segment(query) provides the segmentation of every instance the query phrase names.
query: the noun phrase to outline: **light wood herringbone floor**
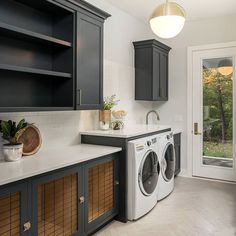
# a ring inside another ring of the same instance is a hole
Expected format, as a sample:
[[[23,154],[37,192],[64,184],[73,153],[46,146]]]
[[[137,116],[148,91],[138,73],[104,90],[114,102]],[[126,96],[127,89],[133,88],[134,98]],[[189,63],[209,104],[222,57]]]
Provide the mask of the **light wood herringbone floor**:
[[[175,185],[175,190],[169,197],[158,203],[156,207],[146,216],[136,222],[130,222],[126,224],[114,221],[95,235],[98,236],[177,236],[236,236],[236,185],[202,180],[177,177]]]

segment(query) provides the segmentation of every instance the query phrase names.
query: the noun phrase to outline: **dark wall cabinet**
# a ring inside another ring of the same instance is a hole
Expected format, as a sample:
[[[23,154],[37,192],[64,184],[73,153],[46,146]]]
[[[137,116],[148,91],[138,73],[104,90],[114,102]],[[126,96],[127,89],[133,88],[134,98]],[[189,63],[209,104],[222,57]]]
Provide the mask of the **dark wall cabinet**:
[[[180,173],[181,169],[181,133],[177,133],[179,134],[175,134],[174,137],[175,153],[176,160],[175,167],[175,176],[176,176]]]
[[[102,103],[103,79],[103,25],[106,18],[111,16],[103,11],[82,0],[39,0],[35,1],[25,0],[1,0],[0,13],[0,112],[33,111],[71,110],[82,109],[99,109]]]
[[[155,40],[146,40],[144,41],[134,42],[135,54],[135,100],[160,101],[168,101],[168,55],[171,48]]]
[[[103,20],[90,14],[80,10],[77,14],[77,69],[76,92],[76,109],[100,109],[102,104],[103,98]]]
[[[119,184],[118,154],[113,154],[82,164],[34,177],[21,183],[16,183],[0,187],[0,235],[31,236],[55,235],[59,236],[82,235],[88,235],[94,232],[100,227],[114,218],[119,213],[119,206],[118,202],[119,192],[118,184]]]

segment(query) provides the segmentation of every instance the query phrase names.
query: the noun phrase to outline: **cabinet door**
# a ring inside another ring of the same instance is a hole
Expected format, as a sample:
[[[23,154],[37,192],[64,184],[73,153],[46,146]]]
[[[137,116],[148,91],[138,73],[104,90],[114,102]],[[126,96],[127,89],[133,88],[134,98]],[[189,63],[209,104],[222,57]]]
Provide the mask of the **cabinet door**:
[[[89,13],[84,14],[78,11],[77,16],[77,73],[76,96],[76,101],[77,109],[100,109],[102,104],[103,96],[103,23],[95,18],[89,15]]]
[[[153,53],[153,100],[156,101],[167,101],[168,99],[168,54],[161,51],[157,49],[152,49],[154,50]]]
[[[52,235],[62,236],[79,235],[83,232],[82,224],[80,223],[82,219],[81,218],[83,214],[83,207],[79,204],[78,200],[79,196],[83,194],[83,187],[82,180],[80,176],[81,172],[79,168],[75,168],[67,170],[61,170],[56,173],[50,174],[37,178],[33,180],[33,185],[32,189],[33,195],[33,218],[34,230],[33,235],[43,236]]]
[[[118,161],[115,155],[114,156],[104,157],[103,159],[94,161],[86,165],[84,170],[85,172],[85,231],[87,235],[92,232],[111,219],[118,214],[118,194],[119,186],[118,165]]]
[[[165,53],[160,53],[160,72],[159,79],[160,77],[159,85],[160,83],[159,90],[159,96],[161,101],[167,101],[168,99],[168,55]]]
[[[29,222],[28,207],[27,202],[27,184],[15,184],[13,185],[9,185],[5,187],[0,187],[0,236],[18,236],[22,235],[23,236],[30,235],[31,227],[31,222]]]

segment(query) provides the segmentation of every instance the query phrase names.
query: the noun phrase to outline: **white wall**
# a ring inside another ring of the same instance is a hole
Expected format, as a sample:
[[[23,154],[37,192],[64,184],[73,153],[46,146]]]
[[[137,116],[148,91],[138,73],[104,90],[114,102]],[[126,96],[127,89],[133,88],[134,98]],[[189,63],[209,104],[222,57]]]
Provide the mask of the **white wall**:
[[[155,103],[154,107],[159,110],[161,118],[161,122],[165,124],[169,124],[173,127],[179,128],[183,130],[182,141],[182,168],[187,169],[187,159],[192,157],[187,157],[187,139],[186,135],[187,123],[187,47],[192,46],[234,41],[236,40],[236,15],[198,21],[187,22],[182,32],[174,39],[162,41],[172,47],[170,55],[170,67],[169,71],[170,75],[169,80],[170,90],[170,100],[166,103]]]
[[[106,96],[115,93],[121,101],[117,108],[125,108],[128,112],[127,123],[140,123],[144,122],[146,112],[152,108],[152,104],[149,102],[138,102],[134,101],[134,69],[133,65],[134,58],[132,41],[150,38],[151,33],[148,27],[136,19],[106,3],[102,1],[97,1],[91,0],[90,2],[111,14],[113,16],[107,20],[105,24],[104,47],[105,52],[104,55],[105,59],[104,66],[104,95]],[[0,119],[8,119],[19,120],[24,117],[28,122],[33,123],[40,128],[43,138],[43,148],[52,147],[56,145],[69,145],[79,143],[79,132],[80,130],[97,128],[98,122],[98,111],[74,111],[72,112],[53,112],[23,113],[0,114]]]

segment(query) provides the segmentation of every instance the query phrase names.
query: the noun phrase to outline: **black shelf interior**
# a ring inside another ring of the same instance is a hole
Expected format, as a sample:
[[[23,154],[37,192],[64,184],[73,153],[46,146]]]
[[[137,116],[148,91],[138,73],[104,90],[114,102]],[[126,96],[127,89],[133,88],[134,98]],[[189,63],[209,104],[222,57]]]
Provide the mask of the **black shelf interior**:
[[[36,74],[26,74],[10,71],[1,71],[1,88],[5,88],[0,90],[0,106],[3,110],[3,111],[10,107],[14,108],[33,107],[41,108],[45,107],[49,108],[56,107],[73,107],[73,93],[71,92],[73,89],[73,84],[70,80],[58,77],[57,79],[50,76],[43,76]],[[20,111],[19,109],[16,111]]]
[[[16,2],[21,3],[25,5],[38,10],[42,12],[45,12],[49,14],[58,15],[67,14],[69,10],[66,8],[58,4],[50,2],[50,0],[13,0]]]
[[[74,59],[74,13],[59,4],[44,0],[39,0],[35,1],[29,0],[1,0],[0,15],[0,111],[4,112],[9,111],[28,111],[51,110],[72,110],[74,106]]]
[[[46,70],[31,68],[27,67],[15,66],[3,64],[0,64],[0,70],[12,71],[17,72],[26,73],[42,75],[43,77],[43,75],[55,77],[70,78],[72,78],[72,75],[68,73],[59,72],[55,71]]]
[[[18,38],[19,39],[31,41],[35,41],[43,44],[55,46],[60,47],[58,46],[65,47],[70,47],[73,45],[69,42],[53,37],[45,35],[28,30],[15,26],[0,22],[0,33],[2,36]]]

